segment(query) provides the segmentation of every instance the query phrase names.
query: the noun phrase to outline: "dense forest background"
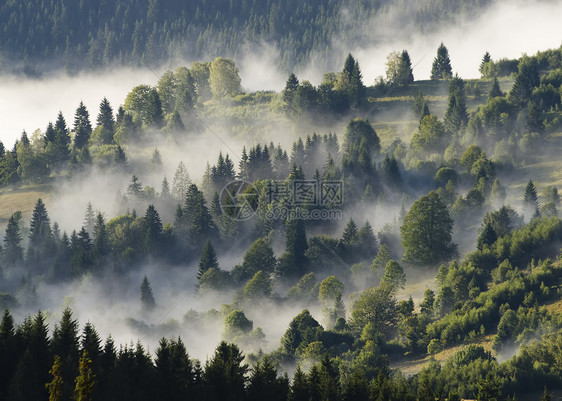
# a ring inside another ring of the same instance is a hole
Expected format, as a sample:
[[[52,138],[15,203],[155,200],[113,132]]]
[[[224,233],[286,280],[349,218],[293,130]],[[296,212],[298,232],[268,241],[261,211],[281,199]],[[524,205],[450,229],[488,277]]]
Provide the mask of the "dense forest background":
[[[9,0],[0,5],[1,42],[0,47],[0,70],[35,75],[64,68],[69,72],[119,65],[156,67],[172,61],[210,59],[220,56],[238,59],[250,48],[265,44],[275,47],[279,52],[279,63],[286,72],[315,61],[322,70],[334,69],[334,54],[361,45],[371,45],[383,40],[392,32],[426,32],[484,12],[491,1],[487,0],[450,2],[442,0],[433,0],[420,3],[377,1],[317,0],[305,4],[295,1],[243,1],[239,2],[219,0],[199,2],[144,0],[127,1],[115,0],[100,2],[76,2],[63,0],[18,2]]]

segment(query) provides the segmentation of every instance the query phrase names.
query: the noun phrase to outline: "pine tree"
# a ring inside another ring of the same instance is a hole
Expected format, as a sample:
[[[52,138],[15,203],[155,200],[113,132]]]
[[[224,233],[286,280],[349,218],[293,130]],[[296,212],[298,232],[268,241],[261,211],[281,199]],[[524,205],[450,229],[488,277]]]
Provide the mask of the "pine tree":
[[[406,280],[406,276],[402,267],[399,263],[393,260],[390,260],[386,265],[385,269],[385,273],[381,281],[381,282],[388,283],[396,289],[405,287]]]
[[[161,220],[158,213],[152,204],[148,206],[148,207],[143,220],[144,248],[146,252],[159,252],[160,248],[163,237],[163,228]]]
[[[18,350],[15,329],[14,320],[8,308],[5,307],[0,325],[0,358],[3,362],[0,366],[0,397],[6,398],[9,383],[17,367],[20,351]]]
[[[130,183],[127,189],[127,198],[130,200],[139,200],[143,198],[144,196],[144,192],[143,187],[141,182],[139,182],[137,175],[133,175]]]
[[[160,98],[156,89],[152,88],[148,94],[147,99],[146,109],[144,115],[145,119],[145,124],[150,127],[161,128],[163,124],[164,120],[162,105]]]
[[[442,42],[437,50],[437,55],[432,64],[431,77],[432,80],[443,79],[448,79],[452,77],[452,70],[449,57],[448,51]]]
[[[207,363],[203,375],[203,383],[205,392],[209,401],[236,400],[244,399],[245,391],[246,373],[249,367],[243,363],[244,358],[238,347],[234,344],[228,344],[222,341],[217,348],[212,358]]]
[[[89,234],[93,234],[93,230],[95,222],[95,214],[91,202],[88,202],[85,214],[83,225],[85,227]]]
[[[496,97],[502,97],[505,95],[504,94],[501,90],[497,77],[494,77],[494,78],[488,97],[488,99],[492,99]]]
[[[89,140],[92,133],[92,128],[89,117],[89,114],[83,102],[81,102],[75,113],[74,126],[74,147],[79,150],[86,146]]]
[[[53,377],[52,381],[45,385],[48,391],[49,395],[49,401],[63,401],[63,389],[64,383],[62,375],[62,363],[60,357],[55,354],[53,366],[49,372]]]
[[[350,83],[351,79],[355,65],[356,62],[353,56],[349,53],[345,60],[344,65],[343,71],[347,78]]]
[[[122,169],[125,172],[128,168],[128,164],[126,155],[123,149],[120,145],[118,145],[115,150],[114,155],[114,159],[115,165]]]
[[[140,290],[141,292],[141,302],[143,309],[149,311],[153,309],[156,305],[155,299],[149,282],[147,277],[145,275],[141,284]]]
[[[466,107],[466,98],[464,90],[464,81],[456,75],[449,82],[448,92],[449,96],[448,105],[444,120],[445,125],[449,132],[456,133],[460,130],[465,127],[468,121],[468,115]]]
[[[523,200],[526,207],[528,213],[533,213],[540,208],[540,204],[538,199],[537,190],[535,184],[530,179],[525,189],[524,196]]]
[[[152,169],[157,171],[161,169],[162,167],[162,158],[158,148],[155,148],[152,154],[151,161],[151,167]]]
[[[92,323],[87,322],[84,327],[81,338],[80,347],[80,352],[82,353],[86,352],[90,358],[92,362],[92,369],[93,373],[97,375],[100,369],[100,360],[102,356],[101,340],[98,333]]]
[[[60,357],[61,366],[60,367],[61,376],[64,381],[62,388],[63,399],[69,398],[72,393],[73,388],[71,379],[75,377],[79,358],[78,322],[72,316],[72,311],[67,307],[63,312],[60,322],[56,325],[53,333],[52,348],[54,354]]]
[[[486,78],[485,77],[486,64],[491,61],[491,57],[488,51],[486,51],[482,59],[481,63],[479,67],[479,71],[481,75],[482,78]]]
[[[50,222],[45,205],[41,199],[39,198],[36,203],[30,224],[29,235],[30,240],[28,250],[28,257],[30,260],[34,260],[49,252],[50,243],[52,238],[52,233],[50,225]]]
[[[215,252],[210,240],[207,240],[203,248],[199,264],[199,269],[197,274],[197,278],[200,279],[205,272],[210,268],[219,269],[219,263]]]
[[[70,158],[70,148],[71,140],[67,126],[63,114],[59,111],[55,125],[56,136],[55,143],[57,151],[58,158],[58,162],[67,162]]]
[[[102,259],[110,253],[110,248],[107,231],[106,230],[106,225],[102,214],[98,212],[93,230],[93,235],[94,239],[93,248],[94,253],[97,259]]]
[[[164,177],[161,185],[160,198],[163,200],[167,200],[171,199],[171,194],[169,184],[167,179],[165,175]]]
[[[295,74],[291,73],[287,81],[284,89],[282,93],[283,100],[285,104],[285,110],[288,112],[292,112],[294,108],[294,100],[296,92],[299,86],[299,81],[295,75]]]
[[[95,376],[92,371],[91,366],[91,361],[86,351],[85,350],[80,359],[79,364],[79,373],[75,380],[76,385],[74,391],[74,399],[77,401],[92,401],[95,388],[96,385]]]
[[[98,127],[102,127],[100,137],[102,144],[109,144],[113,143],[113,136],[115,132],[115,119],[113,114],[113,110],[108,100],[104,97],[99,107],[99,112],[96,120]]]
[[[352,73],[350,79],[350,84],[351,92],[350,96],[351,102],[351,106],[356,109],[362,107],[366,100],[366,89],[362,81],[362,75],[360,70],[359,63],[355,61]]]
[[[23,250],[20,244],[22,240],[19,227],[21,218],[21,212],[15,212],[9,219],[4,238],[3,259],[4,263],[8,266],[12,266],[23,260]]]
[[[411,63],[410,57],[407,51],[403,50],[400,56],[399,74],[400,80],[400,86],[404,86],[414,82],[414,78]]]
[[[172,196],[176,202],[180,203],[184,201],[188,189],[192,183],[190,176],[184,164],[181,160],[176,170],[172,183],[172,188],[171,192]]]

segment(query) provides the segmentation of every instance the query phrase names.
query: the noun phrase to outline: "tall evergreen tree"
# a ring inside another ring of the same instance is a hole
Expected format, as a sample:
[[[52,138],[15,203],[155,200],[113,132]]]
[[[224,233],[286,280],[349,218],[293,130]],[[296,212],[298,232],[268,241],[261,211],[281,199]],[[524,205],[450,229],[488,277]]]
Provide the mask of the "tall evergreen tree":
[[[150,127],[160,128],[163,126],[164,118],[161,100],[156,89],[152,88],[148,94],[147,99],[147,103],[145,107],[145,124]]]
[[[22,240],[19,227],[21,218],[21,212],[16,212],[9,218],[4,238],[3,257],[4,263],[8,266],[12,266],[23,260],[23,249],[20,245]]]
[[[74,124],[74,147],[79,150],[86,146],[89,140],[92,133],[92,128],[89,117],[89,114],[85,105],[81,101],[75,113]]]
[[[204,390],[209,401],[234,401],[244,399],[245,391],[246,374],[248,370],[248,366],[243,364],[244,358],[238,347],[234,344],[228,344],[225,342],[221,342],[212,357],[207,363],[204,370],[203,379]]]
[[[207,240],[203,248],[199,264],[199,270],[198,268],[197,278],[200,279],[203,274],[210,268],[219,269],[219,263],[214,249],[212,245],[210,240]]]
[[[95,376],[92,371],[91,366],[91,361],[87,353],[88,352],[84,352],[79,361],[79,373],[75,380],[74,399],[77,401],[92,401],[95,388],[96,385]]]
[[[488,97],[488,99],[492,99],[496,97],[503,97],[504,95],[505,94],[501,91],[497,77],[494,77],[494,78]]]
[[[63,311],[61,319],[55,327],[53,334],[52,345],[53,353],[60,357],[61,366],[60,366],[63,383],[62,389],[63,399],[70,399],[73,389],[73,380],[76,376],[79,358],[79,349],[78,322],[73,318],[71,309],[67,308]]]
[[[446,111],[444,122],[448,131],[452,133],[457,133],[461,129],[465,127],[468,121],[468,115],[466,107],[466,98],[464,90],[464,81],[456,74],[449,82],[448,92],[449,98],[448,103],[448,107]]]
[[[527,214],[531,215],[536,214],[540,207],[540,204],[538,199],[537,190],[535,185],[532,180],[529,180],[524,192],[524,196],[523,200],[525,205]]]
[[[153,309],[156,305],[155,299],[152,290],[151,286],[146,275],[145,275],[143,279],[140,287],[141,295],[141,302],[143,309],[149,311]]]
[[[101,138],[102,144],[111,144],[113,141],[113,136],[115,132],[115,119],[113,114],[113,110],[108,100],[104,97],[99,107],[99,112],[96,120],[98,127],[102,127]]]
[[[144,243],[144,249],[148,252],[158,252],[162,246],[163,232],[163,228],[161,220],[158,213],[152,203],[147,209],[143,221]]]
[[[437,55],[432,64],[431,77],[432,80],[443,79],[448,79],[452,77],[452,70],[449,57],[448,51],[442,42],[437,50]]]

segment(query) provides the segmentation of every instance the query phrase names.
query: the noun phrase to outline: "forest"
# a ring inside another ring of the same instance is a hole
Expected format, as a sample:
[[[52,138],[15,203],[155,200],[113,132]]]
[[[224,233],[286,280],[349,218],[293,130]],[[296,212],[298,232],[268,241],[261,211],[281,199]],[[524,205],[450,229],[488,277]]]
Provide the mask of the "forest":
[[[0,46],[0,70],[35,76],[63,68],[72,74],[82,70],[121,65],[155,67],[169,60],[212,58],[219,56],[234,58],[240,57],[248,47],[269,43],[279,49],[281,66],[290,70],[316,57],[323,66],[331,64],[335,48],[334,37],[342,38],[349,43],[378,41],[377,35],[370,35],[364,29],[374,17],[397,6],[388,1],[352,2],[341,0],[317,0],[302,4],[297,1],[249,1],[237,2],[220,0],[183,2],[178,0],[161,2],[157,0],[112,0],[101,2],[75,2],[64,0],[39,1],[35,0],[18,1],[10,0],[0,4],[0,21],[2,40]],[[436,13],[451,20],[481,14],[492,1],[488,0],[450,2],[442,0],[432,0],[418,7],[406,2],[416,27],[429,32],[441,24]],[[382,34],[382,26],[377,33]]]
[[[477,57],[481,78],[466,80],[456,74],[445,42],[435,50],[430,80],[416,80],[408,50],[392,51],[385,60],[386,76],[365,84],[358,58],[348,53],[338,71],[326,72],[317,86],[291,72],[282,91],[244,91],[233,46],[244,41],[229,31],[272,35],[300,55],[325,44],[324,33],[304,23],[309,11],[326,30],[339,27],[329,23],[341,5],[336,1],[275,6],[247,2],[235,13],[219,2],[177,13],[174,2],[164,11],[156,1],[86,3],[42,2],[40,7],[9,1],[0,6],[4,33],[2,55],[15,52],[13,66],[52,53],[60,60],[88,60],[92,65],[150,63],[170,55],[150,54],[155,48],[174,50],[176,36],[205,25],[205,31],[189,33],[203,49],[212,41],[221,55],[163,72],[155,85],[135,85],[119,105],[100,98],[99,110],[89,110],[81,101],[72,117],[60,113],[34,133],[23,132],[14,145],[0,142],[0,224],[3,233],[0,251],[0,307],[5,308],[0,324],[0,399],[11,400],[261,400],[267,398],[282,400],[552,400],[562,392],[562,221],[559,217],[562,137],[562,47],[512,59],[493,59],[489,52]],[[284,8],[304,7],[293,37],[274,28],[291,16]],[[17,33],[26,18],[41,21],[25,39]],[[357,13],[375,12],[385,2],[359,3]],[[77,15],[92,24],[107,18],[104,27],[78,23]],[[287,54],[287,67],[303,61]],[[464,2],[447,6],[455,14]],[[82,46],[86,32],[90,47]]]

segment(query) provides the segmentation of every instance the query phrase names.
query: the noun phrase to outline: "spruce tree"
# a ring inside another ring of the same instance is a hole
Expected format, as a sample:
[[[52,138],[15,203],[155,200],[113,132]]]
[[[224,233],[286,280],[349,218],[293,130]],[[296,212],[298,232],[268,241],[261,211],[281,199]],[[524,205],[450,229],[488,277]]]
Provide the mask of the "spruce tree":
[[[16,212],[9,218],[4,238],[3,259],[4,263],[8,266],[12,266],[23,260],[23,250],[20,244],[22,240],[20,233],[19,223],[21,219],[21,212]]]
[[[444,121],[447,130],[452,133],[456,133],[460,130],[465,127],[468,121],[468,115],[466,105],[466,98],[464,90],[464,82],[457,74],[456,76],[450,80],[448,90],[449,99]]]
[[[102,127],[100,137],[102,144],[111,144],[113,141],[113,136],[115,132],[115,119],[113,114],[113,110],[108,100],[104,97],[99,107],[99,112],[96,120],[98,127]]]
[[[158,213],[152,203],[147,209],[143,221],[144,244],[144,248],[146,252],[157,252],[162,250],[160,248],[162,244],[163,234],[163,228],[161,220]]]
[[[496,97],[503,97],[504,95],[505,94],[501,91],[497,77],[494,77],[494,78],[488,97],[488,99],[492,99]]]
[[[113,160],[115,164],[116,165],[124,169],[125,170],[128,166],[127,162],[127,158],[123,149],[119,144],[115,149],[113,156]]]
[[[203,274],[210,268],[219,269],[219,263],[214,249],[212,245],[210,240],[207,240],[203,248],[199,264],[199,270],[198,268],[197,278],[200,279]]]
[[[525,205],[527,214],[531,215],[537,212],[540,208],[540,204],[538,199],[537,190],[535,184],[530,179],[525,189],[524,196],[523,200]]]
[[[155,299],[152,290],[151,286],[146,275],[145,275],[143,279],[140,287],[141,295],[141,302],[143,310],[149,311],[153,309],[156,305]]]
[[[101,259],[106,256],[110,252],[110,248],[107,231],[106,230],[106,225],[102,214],[98,213],[96,217],[95,224],[93,230],[93,235],[94,239],[93,246],[93,250],[96,258]]]
[[[171,192],[172,196],[176,202],[180,203],[184,201],[187,191],[192,183],[191,178],[184,163],[181,160],[177,167],[172,183],[172,187]]]
[[[164,120],[162,105],[160,98],[156,89],[152,88],[148,94],[147,99],[147,103],[145,106],[145,114],[144,112],[145,120],[145,124],[150,127],[161,128],[163,124]]]
[[[74,400],[79,401],[92,401],[95,388],[96,384],[95,376],[92,371],[91,366],[91,361],[86,351],[85,350],[79,361],[78,375],[75,380],[76,385],[74,391]]]
[[[481,75],[482,78],[485,78],[486,64],[491,61],[491,57],[488,51],[486,51],[482,59],[481,63],[479,67],[479,71]]]
[[[432,64],[431,77],[432,80],[444,79],[448,79],[452,77],[452,70],[449,57],[448,51],[442,42],[437,50],[437,55]]]
[[[89,140],[92,133],[92,128],[89,117],[89,114],[83,102],[81,102],[75,113],[74,126],[74,147],[79,150],[86,146]]]
[[[85,227],[89,234],[93,234],[93,230],[95,222],[95,214],[91,202],[88,202],[86,209],[83,225]]]

